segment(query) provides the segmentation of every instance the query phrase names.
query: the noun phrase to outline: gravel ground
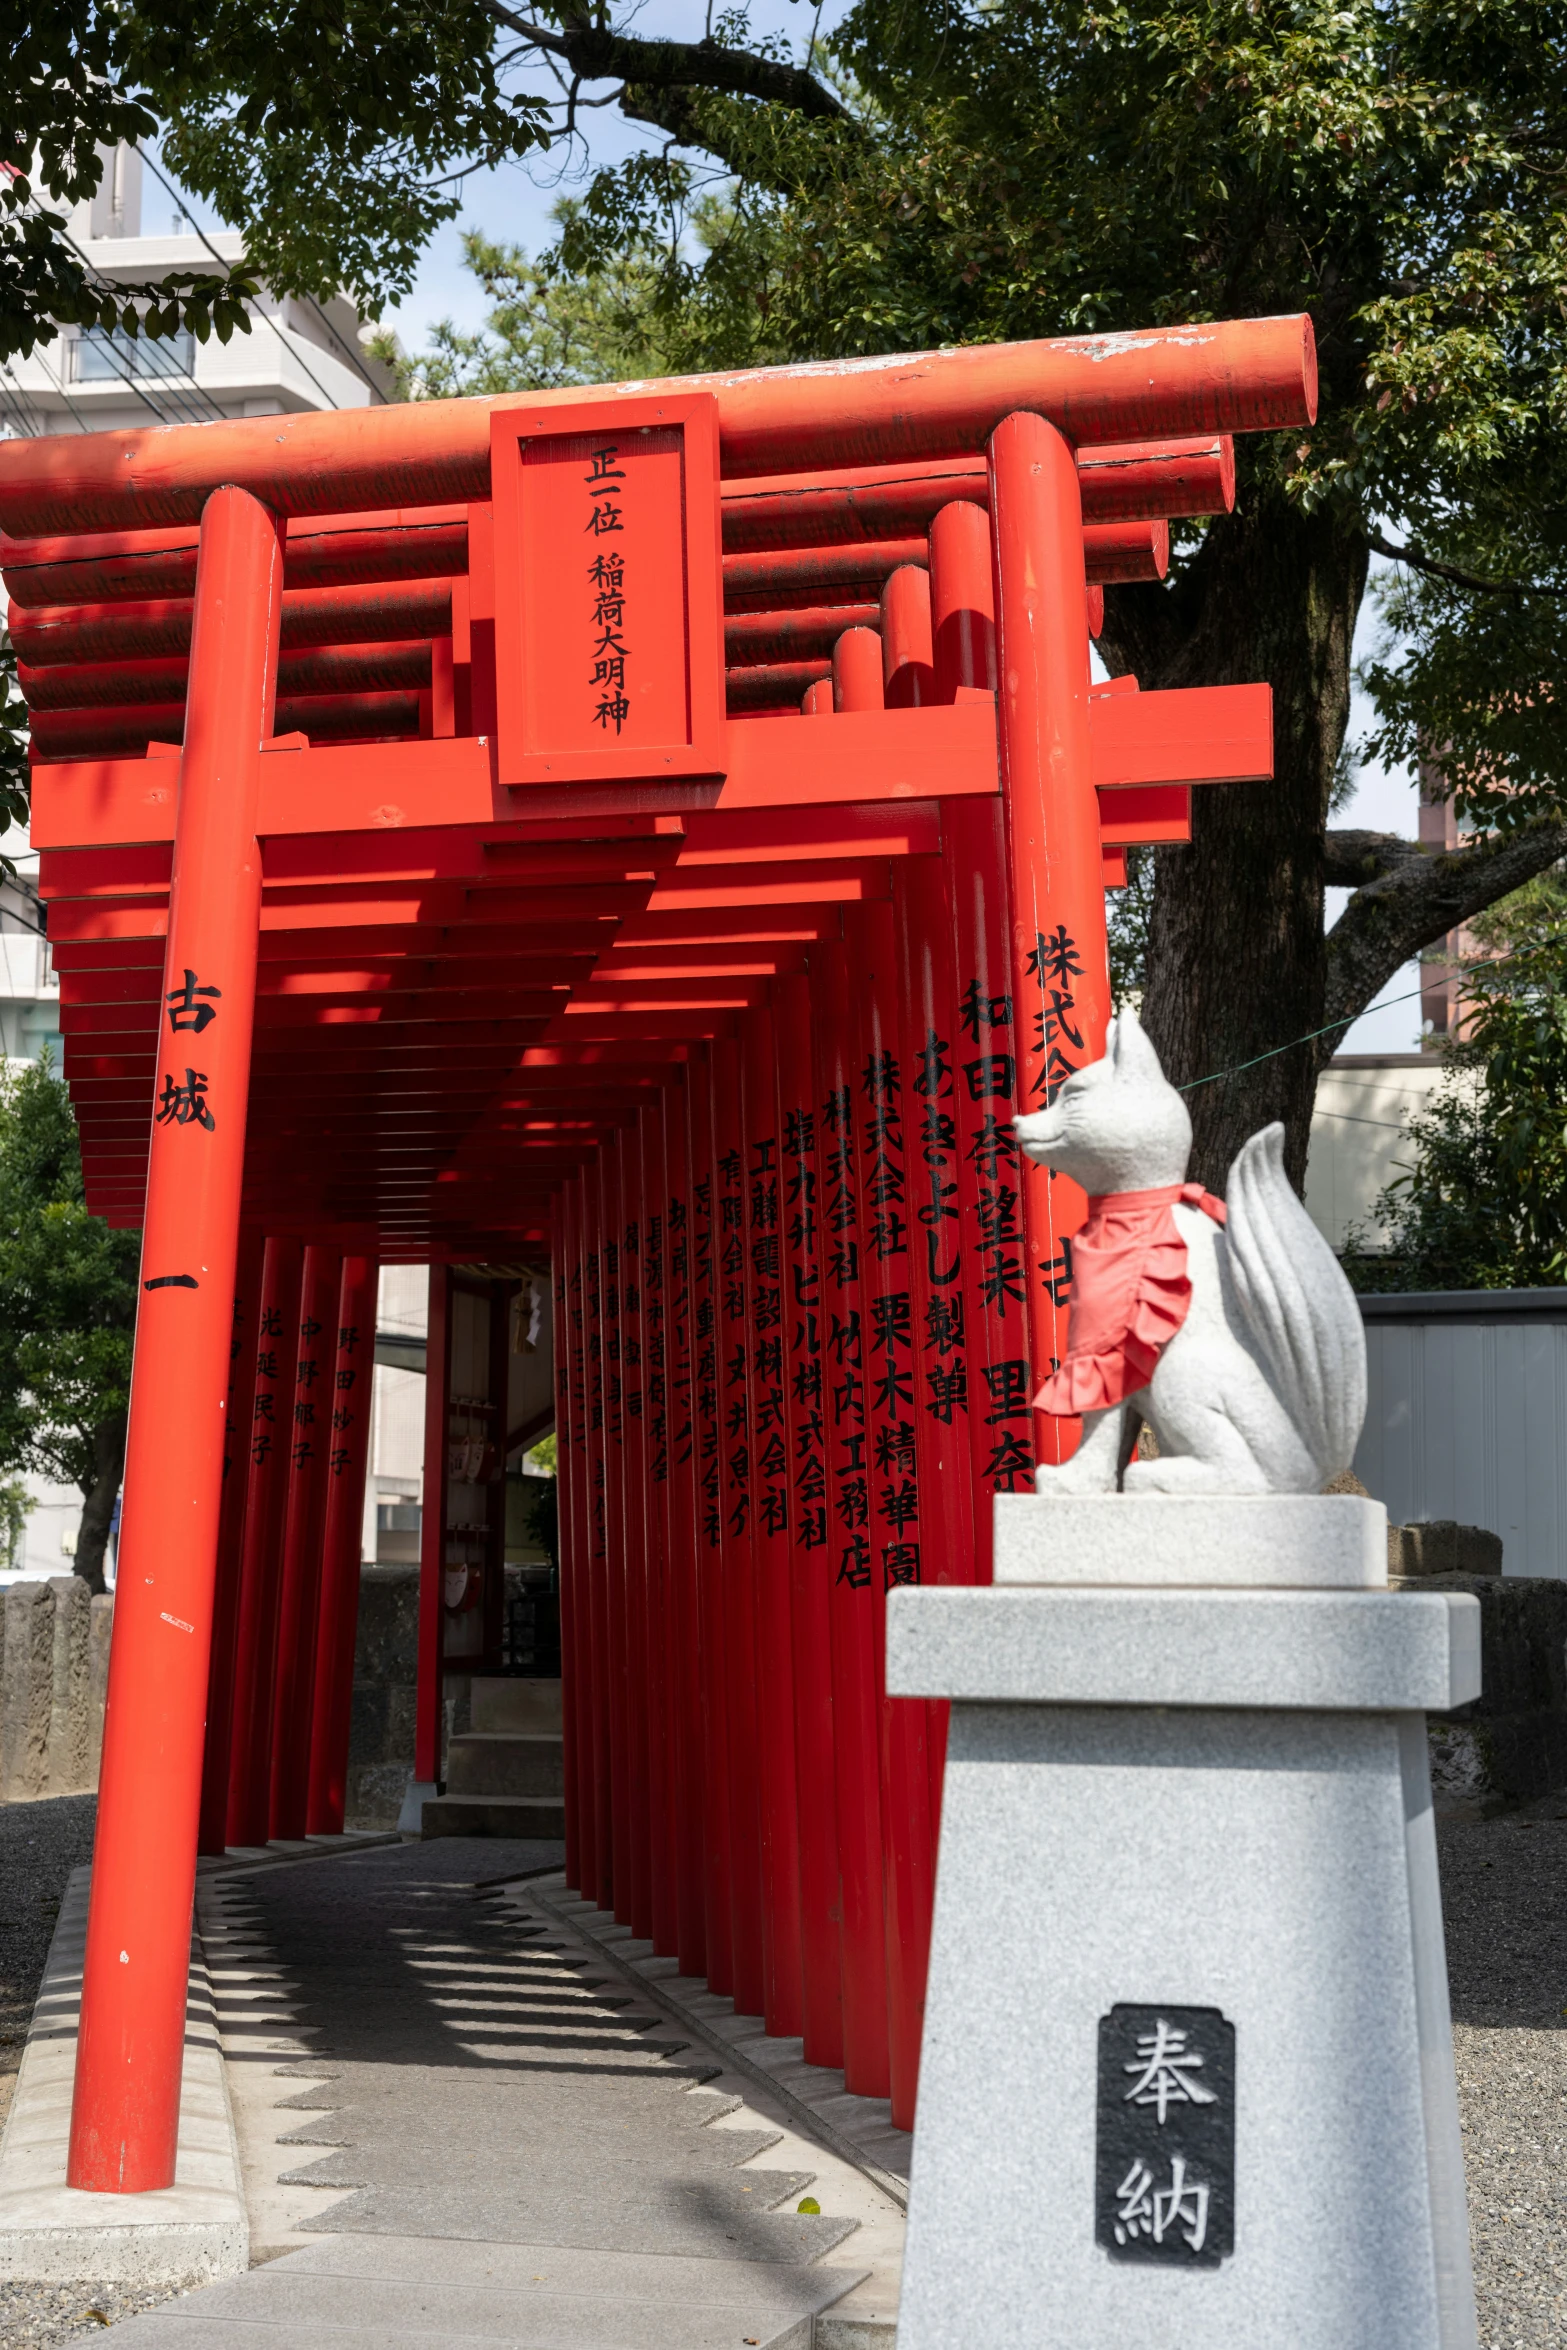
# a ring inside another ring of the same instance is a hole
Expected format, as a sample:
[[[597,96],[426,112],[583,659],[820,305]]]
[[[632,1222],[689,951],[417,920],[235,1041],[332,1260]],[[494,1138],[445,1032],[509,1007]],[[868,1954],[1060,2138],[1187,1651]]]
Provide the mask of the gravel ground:
[[[0,2122],[9,2110],[30,2019],[64,1887],[71,1870],[91,1859],[96,1797],[86,1795],[0,1805]],[[0,2350],[46,2350],[95,2337],[102,2328],[171,2298],[168,2287],[145,2288],[90,2281],[62,2285],[0,2282]]]
[[[7,2113],[63,1890],[71,1871],[91,1859],[96,1796],[82,1795],[0,1805],[0,2122]]]
[[[1567,1839],[1567,1798],[1559,1794],[1494,1821],[1443,1825],[1440,1843],[1454,2031],[1482,2350],[1559,2350],[1567,2340]]]
[[[123,2319],[157,2307],[172,2297],[166,2285],[148,2288],[104,2283],[36,2284],[0,2283],[0,2345],[5,2350],[59,2350],[59,2346],[96,2339],[101,2330]]]
[[[1482,2350],[1562,2350],[1567,2341],[1567,1793],[1496,1820],[1445,1824],[1440,1832],[1444,1908]],[[70,1869],[90,1857],[94,1800],[82,1797],[0,1806],[0,2114],[8,2102],[61,1891]],[[91,2339],[104,2327],[170,2297],[166,2290],[144,2291],[88,2282],[69,2286],[0,2284],[0,2350],[48,2350]]]

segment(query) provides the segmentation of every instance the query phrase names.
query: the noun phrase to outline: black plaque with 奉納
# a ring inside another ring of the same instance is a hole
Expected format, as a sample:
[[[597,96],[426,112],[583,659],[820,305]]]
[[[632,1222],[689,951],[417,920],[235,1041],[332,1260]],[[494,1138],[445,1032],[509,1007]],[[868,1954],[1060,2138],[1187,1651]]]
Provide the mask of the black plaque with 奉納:
[[[1118,2004],[1099,2020],[1095,2241],[1115,2260],[1184,2267],[1215,2267],[1234,2249],[1235,2028],[1217,2009],[1205,2007]]]

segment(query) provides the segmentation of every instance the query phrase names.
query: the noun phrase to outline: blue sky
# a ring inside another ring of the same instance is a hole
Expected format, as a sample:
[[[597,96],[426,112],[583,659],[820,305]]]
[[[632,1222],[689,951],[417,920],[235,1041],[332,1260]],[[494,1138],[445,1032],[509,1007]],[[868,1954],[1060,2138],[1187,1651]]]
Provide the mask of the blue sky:
[[[578,115],[588,135],[566,168],[552,159],[474,175],[465,186],[463,214],[432,243],[411,294],[392,319],[406,347],[417,348],[432,325],[446,316],[467,329],[482,323],[484,301],[461,266],[460,233],[472,226],[499,240],[538,249],[550,240],[549,210],[560,194],[580,188],[594,164],[611,162],[658,143],[657,135],[626,122],[614,105]],[[748,12],[753,39],[780,34],[787,38],[795,56],[803,61],[813,27],[824,34],[847,12],[848,0],[825,0],[818,11],[805,0],[755,0]],[[694,0],[642,0],[642,5],[617,13],[617,28],[649,38],[701,39],[709,19],[724,13],[716,4],[707,11]],[[553,89],[549,76],[537,71],[526,77],[534,87]]]

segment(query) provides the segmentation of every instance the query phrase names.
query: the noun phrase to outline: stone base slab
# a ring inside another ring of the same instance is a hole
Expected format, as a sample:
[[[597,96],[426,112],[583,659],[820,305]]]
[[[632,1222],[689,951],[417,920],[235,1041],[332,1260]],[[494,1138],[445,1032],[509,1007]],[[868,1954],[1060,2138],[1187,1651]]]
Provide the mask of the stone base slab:
[[[0,2279],[66,2281],[202,2282],[246,2273],[249,2263],[249,2230],[212,1990],[199,1942],[193,1946],[175,2183],[169,2189],[133,2195],[84,2192],[65,2184],[90,1870],[73,1871],[60,1912],[0,2152]]]
[[[897,1590],[888,1599],[886,1684],[889,1695],[1007,1703],[1368,1712],[1447,1712],[1475,1698],[1481,1689],[1479,1605],[1466,1594],[1336,1590],[998,1586],[991,1588],[953,1586]]]
[[[1263,1588],[1385,1588],[1388,1577],[1388,1526],[1383,1504],[1360,1496],[1205,1495],[1017,1495],[998,1495],[994,1504],[994,1583],[1048,1585],[1209,1586]]]

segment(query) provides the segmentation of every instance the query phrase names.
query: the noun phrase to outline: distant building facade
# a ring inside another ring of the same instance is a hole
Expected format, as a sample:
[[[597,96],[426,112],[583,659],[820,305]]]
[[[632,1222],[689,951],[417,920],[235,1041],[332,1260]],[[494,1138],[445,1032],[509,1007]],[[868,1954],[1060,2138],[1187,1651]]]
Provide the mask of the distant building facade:
[[[1460,924],[1421,954],[1421,1028],[1433,1047],[1463,1038],[1472,1016],[1460,997],[1464,969],[1487,951],[1467,924]],[[1437,769],[1422,764],[1419,774],[1418,838],[1422,847],[1431,852],[1451,851],[1461,845],[1471,829],[1460,821]]]
[[[0,364],[0,436],[123,429],[155,422],[187,422],[356,407],[383,402],[392,391],[388,374],[363,348],[361,319],[346,298],[327,302],[262,292],[250,333],[199,342],[189,333],[154,340],[68,326],[29,356]],[[122,145],[106,155],[100,191],[70,214],[69,231],[92,270],[112,285],[157,279],[170,272],[226,269],[244,259],[244,240],[236,232],[194,230],[136,149]]]
[[[27,868],[36,862],[23,854],[16,859],[21,869],[14,877],[0,873],[0,1057],[7,1062],[33,1062],[46,1051],[57,1066],[59,1059],[58,981],[53,971],[35,879]]]
[[[1336,1055],[1318,1079],[1309,1148],[1305,1194],[1307,1210],[1335,1252],[1342,1249],[1351,1226],[1360,1228],[1372,1248],[1385,1244],[1385,1231],[1371,1218],[1374,1200],[1412,1161],[1406,1140],[1409,1117],[1425,1110],[1445,1072],[1444,1057],[1435,1052]]]

